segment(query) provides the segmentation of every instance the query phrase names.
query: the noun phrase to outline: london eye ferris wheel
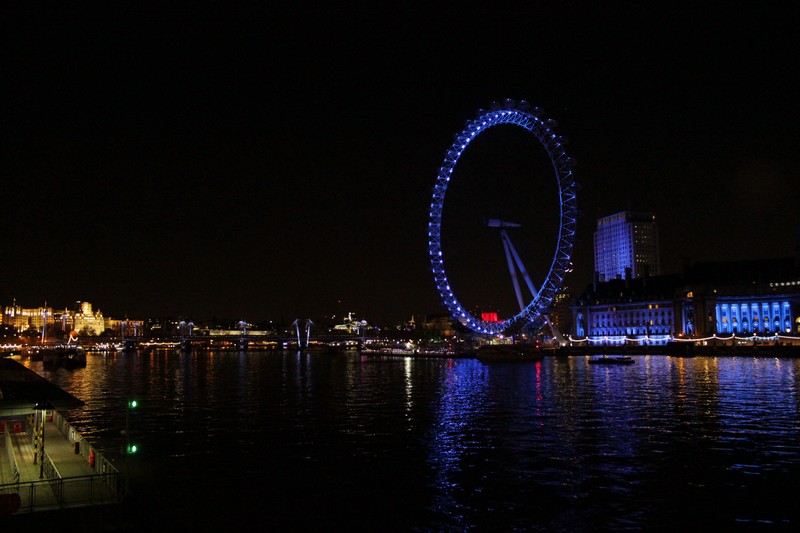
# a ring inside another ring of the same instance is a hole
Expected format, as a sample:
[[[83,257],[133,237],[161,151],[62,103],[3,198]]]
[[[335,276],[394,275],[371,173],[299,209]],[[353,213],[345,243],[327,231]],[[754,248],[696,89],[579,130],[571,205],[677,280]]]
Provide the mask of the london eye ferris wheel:
[[[565,139],[555,133],[555,121],[545,117],[542,110],[522,101],[504,100],[502,104],[493,104],[490,110],[479,110],[475,119],[467,122],[464,129],[456,135],[453,143],[447,150],[436,180],[430,206],[428,228],[428,249],[434,281],[442,302],[454,320],[477,334],[495,335],[533,324],[541,324],[548,320],[549,309],[569,270],[574,242],[577,212],[576,203],[576,184],[572,172],[573,161],[564,150]],[[519,312],[499,321],[488,321],[473,315],[456,295],[446,272],[442,242],[442,227],[446,193],[459,159],[472,142],[482,133],[493,127],[506,124],[518,126],[534,136],[544,149],[551,164],[557,186],[558,226],[555,250],[546,275],[538,286],[531,278],[509,236],[508,229],[519,227],[517,222],[494,218],[486,219],[486,225],[499,231],[518,306]],[[520,276],[526,283],[530,296],[525,298],[519,280]]]

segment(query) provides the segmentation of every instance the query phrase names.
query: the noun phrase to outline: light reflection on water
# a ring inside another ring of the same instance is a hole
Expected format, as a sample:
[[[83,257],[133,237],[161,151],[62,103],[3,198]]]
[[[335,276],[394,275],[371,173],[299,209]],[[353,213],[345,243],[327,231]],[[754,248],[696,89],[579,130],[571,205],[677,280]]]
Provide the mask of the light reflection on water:
[[[759,524],[797,525],[798,513],[792,494],[800,472],[799,410],[800,360],[744,357],[708,358],[637,357],[631,366],[588,365],[585,357],[546,358],[538,363],[485,364],[472,359],[419,359],[277,352],[202,352],[184,355],[169,350],[134,354],[90,354],[86,369],[45,371],[38,362],[25,363],[87,403],[83,409],[67,413],[68,419],[88,438],[118,462],[126,398],[136,397],[142,405],[131,417],[131,433],[142,451],[130,461],[133,490],[148,494],[184,525],[207,526],[218,514],[196,513],[205,507],[224,506],[225,524],[255,520],[278,527],[342,527],[389,530],[616,530]]]

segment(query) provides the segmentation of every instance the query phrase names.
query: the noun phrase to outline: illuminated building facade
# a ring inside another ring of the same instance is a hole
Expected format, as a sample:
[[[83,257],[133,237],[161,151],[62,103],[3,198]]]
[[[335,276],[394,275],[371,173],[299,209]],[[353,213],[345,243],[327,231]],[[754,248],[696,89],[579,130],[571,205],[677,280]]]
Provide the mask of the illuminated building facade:
[[[72,331],[77,332],[82,335],[95,336],[101,335],[107,330],[113,331],[115,335],[126,336],[141,336],[144,330],[144,322],[140,320],[117,320],[106,317],[99,310],[94,311],[90,302],[79,301],[74,310],[67,309],[56,311],[50,307],[24,308],[16,304],[2,308],[2,324],[10,327],[19,333],[29,330],[42,332],[42,338],[60,337]]]
[[[49,325],[54,323],[54,316],[53,309],[49,307],[25,308],[18,306],[15,301],[11,306],[7,306],[3,308],[2,319],[2,324],[12,327],[18,333],[31,329],[41,331],[45,324]]]
[[[597,280],[584,291],[573,308],[573,339],[585,339],[594,344],[665,344],[676,337],[695,338],[714,336],[725,337],[735,335],[769,337],[782,336],[800,336],[800,269],[792,258],[757,261],[696,263],[681,274],[651,277],[616,279],[604,282]]]
[[[121,337],[138,337],[143,335],[144,331],[144,321],[140,320],[135,320],[125,319],[121,320],[104,317],[104,329],[112,331],[114,335],[117,335]]]
[[[101,310],[93,311],[91,302],[78,302],[78,311],[71,313],[72,323],[72,329],[83,335],[101,335],[105,330],[105,322]]]
[[[720,335],[753,335],[800,334],[800,270],[790,258],[764,261],[718,262],[696,264],[687,271],[686,278],[687,283],[681,296],[681,332],[686,335],[695,336]]]
[[[347,316],[343,318],[343,323],[334,325],[334,331],[345,331],[352,334],[357,334],[362,331],[367,325],[367,321],[360,321],[355,319],[352,312],[349,312]],[[413,329],[414,319],[412,315],[411,321]]]
[[[680,283],[680,275],[652,277],[634,279],[629,276],[624,279],[615,279],[605,282],[596,281],[583,292],[573,310],[573,338],[586,339],[598,344],[665,344],[673,339],[679,327],[676,323],[676,314],[675,292]]]
[[[660,262],[658,242],[658,228],[653,214],[624,211],[598,219],[594,239],[595,272],[599,274],[601,282],[625,277],[628,268],[633,278],[639,278],[645,276],[658,276],[660,272]]]

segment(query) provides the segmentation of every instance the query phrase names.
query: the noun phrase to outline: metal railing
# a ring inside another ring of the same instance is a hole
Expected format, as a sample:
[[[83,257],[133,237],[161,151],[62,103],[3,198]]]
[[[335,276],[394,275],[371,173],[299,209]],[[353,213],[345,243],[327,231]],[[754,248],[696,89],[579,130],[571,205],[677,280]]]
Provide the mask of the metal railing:
[[[79,443],[79,452],[95,473],[87,475],[63,477],[45,449],[42,459],[44,479],[34,481],[20,482],[20,476],[10,432],[6,434],[6,442],[14,483],[0,485],[0,494],[18,494],[20,498],[20,506],[16,513],[24,513],[120,502],[121,496],[121,477],[119,472],[103,455],[98,452],[58,413],[54,411],[53,422],[64,436],[74,443]],[[95,458],[92,466],[88,460],[90,455]]]
[[[109,486],[116,486],[118,474],[110,473],[75,477],[47,479],[28,482],[0,485],[0,494],[19,494],[21,502],[17,513],[25,513],[103,504],[109,504],[118,502],[116,491],[109,490]]]
[[[13,442],[11,436],[11,432],[7,431],[5,434],[6,444],[6,448],[10,466],[15,483],[18,483],[20,478],[20,474],[17,461],[15,455],[13,451]]]
[[[108,484],[108,488],[117,496],[119,492],[119,482],[120,474],[117,468],[81,436],[79,432],[72,427],[63,417],[60,413],[54,411],[52,422],[67,439],[78,445],[78,452],[87,462],[91,467],[90,456],[94,456],[94,464],[93,469],[98,475],[102,475],[104,481]]]

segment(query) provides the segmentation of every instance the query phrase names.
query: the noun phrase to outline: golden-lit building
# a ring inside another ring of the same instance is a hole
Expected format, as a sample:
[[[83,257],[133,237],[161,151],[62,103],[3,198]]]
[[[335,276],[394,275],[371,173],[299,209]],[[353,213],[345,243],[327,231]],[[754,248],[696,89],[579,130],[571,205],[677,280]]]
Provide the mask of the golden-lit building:
[[[10,306],[2,307],[1,323],[12,328],[18,333],[30,330],[42,332],[45,325],[44,337],[61,336],[73,331],[84,336],[98,336],[109,330],[115,335],[127,337],[140,336],[144,334],[144,321],[139,320],[105,318],[100,310],[94,310],[91,302],[79,301],[74,310],[67,309],[55,310],[51,307],[45,306],[33,308],[27,308],[17,305],[16,301]]]
[[[115,336],[126,337],[139,337],[144,335],[144,320],[116,319],[105,317],[104,320],[104,326],[105,330],[110,330]]]
[[[14,303],[10,306],[3,307],[2,320],[2,324],[13,327],[16,332],[23,332],[31,329],[41,331],[44,324],[50,325],[54,323],[54,314],[52,308],[46,306],[34,308],[24,308]]]
[[[101,335],[105,330],[105,321],[101,310],[93,311],[91,302],[79,302],[78,311],[71,312],[72,324],[72,329],[82,335],[87,335],[94,336]],[[68,310],[64,313],[70,313]]]

